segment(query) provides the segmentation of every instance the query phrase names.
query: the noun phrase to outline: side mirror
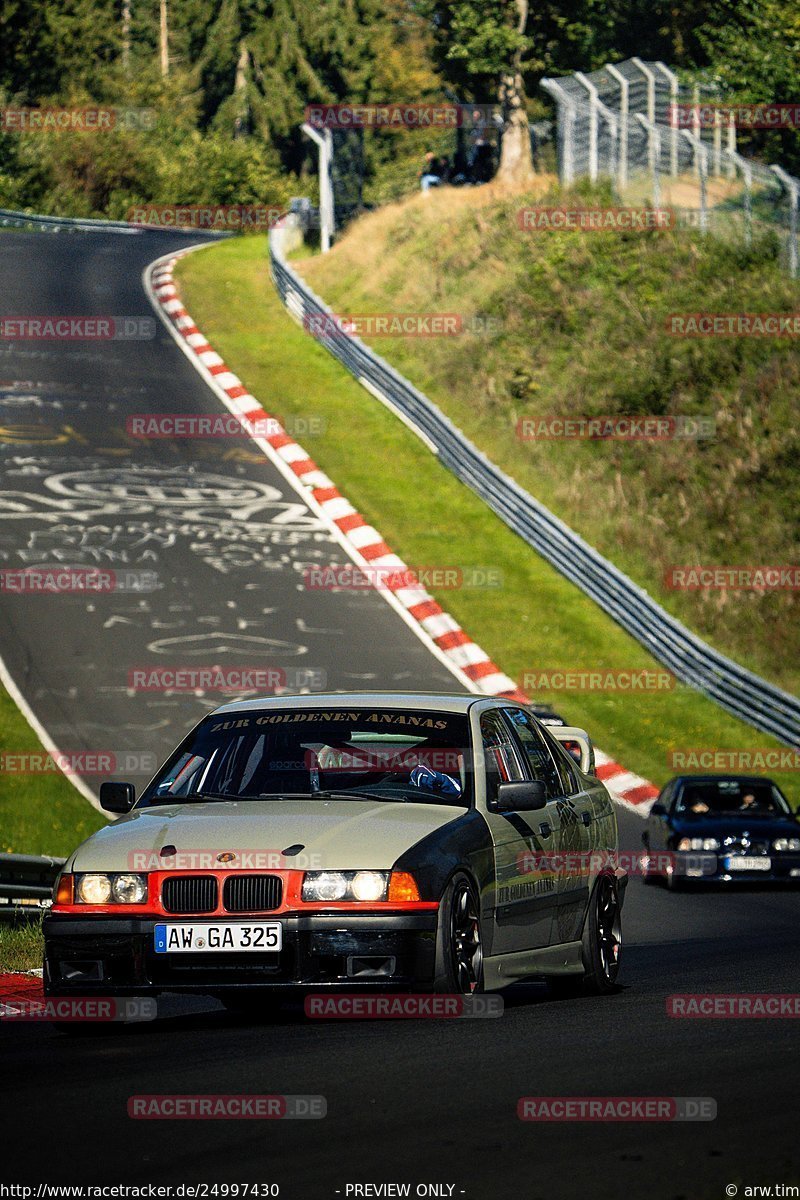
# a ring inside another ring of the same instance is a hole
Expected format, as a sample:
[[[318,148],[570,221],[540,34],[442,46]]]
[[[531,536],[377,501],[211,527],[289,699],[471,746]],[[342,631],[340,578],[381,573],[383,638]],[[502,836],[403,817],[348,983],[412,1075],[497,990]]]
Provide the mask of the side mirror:
[[[131,810],[136,801],[135,788],[133,784],[124,782],[103,782],[100,788],[100,804],[104,811],[117,814],[126,814]]]
[[[650,816],[662,817],[667,815],[667,809],[664,804],[657,800],[652,806],[650,810]]]
[[[595,775],[595,762],[594,749],[589,734],[581,728],[564,726],[559,727],[549,726],[547,731],[579,762],[580,768],[584,774]]]
[[[543,808],[547,805],[547,795],[544,783],[538,780],[501,783],[498,788],[497,797],[497,809],[502,812],[523,811],[531,811]]]

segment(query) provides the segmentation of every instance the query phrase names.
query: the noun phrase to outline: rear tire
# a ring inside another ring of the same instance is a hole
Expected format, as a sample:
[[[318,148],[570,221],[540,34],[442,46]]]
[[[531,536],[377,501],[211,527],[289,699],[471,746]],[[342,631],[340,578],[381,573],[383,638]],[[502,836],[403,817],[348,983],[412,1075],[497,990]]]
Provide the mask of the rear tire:
[[[585,989],[595,994],[607,994],[616,990],[616,980],[618,975],[622,945],[621,908],[616,881],[611,875],[601,875],[595,885],[583,935],[583,959],[586,972],[584,982]]]
[[[621,909],[616,882],[611,875],[601,875],[597,881],[592,893],[582,935],[582,955],[584,975],[550,976],[546,981],[549,991],[554,998],[564,999],[582,994],[607,994],[615,992],[622,944]]]
[[[483,991],[483,955],[479,896],[473,881],[464,872],[458,872],[449,883],[440,905],[436,945],[436,959],[434,991],[441,994],[472,995]]]

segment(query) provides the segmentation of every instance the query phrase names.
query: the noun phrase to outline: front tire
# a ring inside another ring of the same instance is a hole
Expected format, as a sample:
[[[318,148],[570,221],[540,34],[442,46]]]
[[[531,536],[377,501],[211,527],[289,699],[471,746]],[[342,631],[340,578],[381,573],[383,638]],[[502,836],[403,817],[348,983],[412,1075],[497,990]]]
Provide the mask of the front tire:
[[[479,895],[473,882],[465,873],[457,873],[450,882],[444,894],[440,907],[439,924],[437,932],[436,967],[434,989],[437,993],[469,995],[483,991],[483,948],[481,928]]]

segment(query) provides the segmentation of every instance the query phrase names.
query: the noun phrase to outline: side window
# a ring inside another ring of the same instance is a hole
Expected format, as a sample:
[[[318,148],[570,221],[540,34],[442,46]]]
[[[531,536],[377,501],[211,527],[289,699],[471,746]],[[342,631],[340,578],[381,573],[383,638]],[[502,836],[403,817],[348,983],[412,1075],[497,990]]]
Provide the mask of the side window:
[[[571,756],[551,733],[546,728],[542,735],[550,749],[557,768],[563,789],[562,794],[568,796],[576,794],[580,789]]]
[[[533,779],[539,780],[545,784],[548,800],[564,794],[561,779],[555,762],[547,744],[532,718],[521,709],[504,709],[504,713],[521,745]]]
[[[496,800],[499,783],[522,780],[524,776],[510,732],[497,711],[488,711],[482,715],[480,723],[484,756],[487,791],[487,803],[491,804]]]

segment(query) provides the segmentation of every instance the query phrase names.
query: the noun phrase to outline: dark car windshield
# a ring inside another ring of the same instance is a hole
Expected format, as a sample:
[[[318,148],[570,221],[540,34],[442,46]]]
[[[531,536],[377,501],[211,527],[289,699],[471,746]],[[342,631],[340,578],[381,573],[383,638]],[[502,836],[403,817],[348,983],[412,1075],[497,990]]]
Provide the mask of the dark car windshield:
[[[712,817],[716,815],[750,815],[764,818],[788,816],[791,811],[784,797],[777,787],[768,780],[722,779],[686,782],[676,805],[676,813],[687,816]]]
[[[299,797],[360,798],[469,806],[472,794],[468,718],[463,714],[366,708],[320,710],[254,710],[209,717],[194,730],[163,767],[140,800],[141,806],[164,803]]]

